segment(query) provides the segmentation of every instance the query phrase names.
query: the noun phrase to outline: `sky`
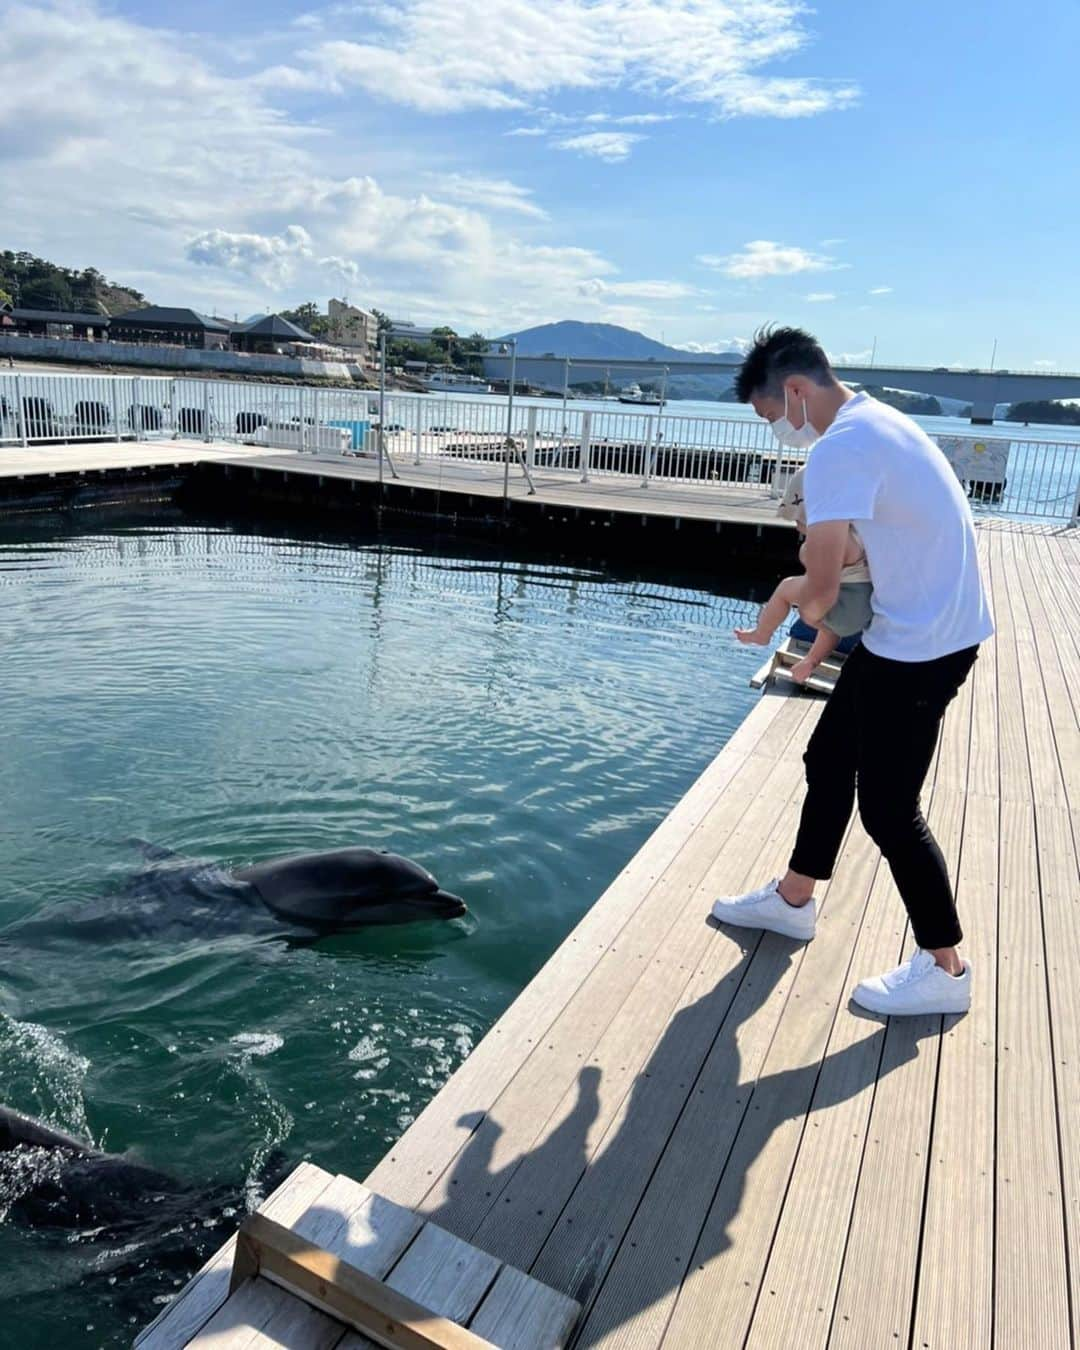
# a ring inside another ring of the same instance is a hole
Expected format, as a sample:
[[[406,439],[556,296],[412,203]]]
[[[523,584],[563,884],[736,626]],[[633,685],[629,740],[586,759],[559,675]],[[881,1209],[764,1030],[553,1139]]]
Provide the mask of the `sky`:
[[[1080,270],[1077,265],[1080,7],[1074,0],[1041,0],[1037,22],[1002,0],[915,0],[888,8],[858,0],[821,0],[816,8],[783,0],[402,0],[318,5],[270,0],[0,0],[5,97],[0,100],[1,244],[136,286],[154,302],[240,317],[334,295],[406,320],[493,335],[563,318],[618,323],[690,350],[737,350],[765,321],[808,326],[836,359],[934,365],[988,366],[1016,369],[1080,370]]]

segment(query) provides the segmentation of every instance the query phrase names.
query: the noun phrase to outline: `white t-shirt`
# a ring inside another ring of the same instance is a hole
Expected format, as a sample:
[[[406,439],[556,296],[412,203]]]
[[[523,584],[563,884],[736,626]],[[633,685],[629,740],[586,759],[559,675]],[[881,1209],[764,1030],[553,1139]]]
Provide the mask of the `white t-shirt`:
[[[863,645],[876,656],[911,662],[935,659],[982,642],[995,631],[978,565],[973,519],[965,493],[945,456],[917,424],[900,412],[862,392],[844,404],[830,427],[812,449],[807,463],[805,489],[808,526],[837,519],[853,523],[865,547],[873,585],[872,620],[863,637]]]

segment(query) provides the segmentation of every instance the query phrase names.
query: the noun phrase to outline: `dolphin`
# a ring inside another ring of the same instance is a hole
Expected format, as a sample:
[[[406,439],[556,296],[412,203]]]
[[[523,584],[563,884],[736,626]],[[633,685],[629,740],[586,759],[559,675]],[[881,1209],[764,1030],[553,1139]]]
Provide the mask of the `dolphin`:
[[[289,855],[237,868],[189,861],[160,846],[136,840],[148,865],[116,892],[87,901],[65,902],[0,929],[0,946],[37,937],[77,940],[207,937],[245,932],[284,933],[300,940],[315,940],[329,933],[350,932],[364,927],[456,918],[468,912],[463,899],[440,888],[435,878],[419,864],[393,853],[362,847]]]
[[[363,847],[350,847],[332,851],[294,855],[232,870],[233,879],[251,886],[269,910],[286,921],[325,931],[344,931],[375,924],[397,924],[426,919],[450,919],[467,913],[463,899],[439,888],[436,879],[420,865],[396,854]]]
[[[128,1226],[137,1212],[151,1206],[169,1212],[189,1203],[191,1191],[176,1181],[128,1155],[109,1154],[50,1125],[5,1106],[0,1106],[0,1197],[5,1211],[17,1220],[38,1227],[90,1228]]]

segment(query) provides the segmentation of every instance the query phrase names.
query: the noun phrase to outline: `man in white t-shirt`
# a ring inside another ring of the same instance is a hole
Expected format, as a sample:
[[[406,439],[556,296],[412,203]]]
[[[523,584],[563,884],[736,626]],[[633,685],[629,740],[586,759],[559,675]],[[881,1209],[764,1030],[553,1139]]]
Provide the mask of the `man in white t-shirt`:
[[[781,446],[812,448],[805,476],[807,529],[802,619],[814,628],[835,601],[849,526],[854,525],[864,545],[873,587],[871,622],[845,664],[805,752],[807,795],[787,874],[750,894],[717,900],[712,912],[721,921],[809,940],[815,931],[814,880],[830,878],[856,797],[864,826],[887,860],[908,913],[917,949],[898,969],[864,980],[853,990],[854,1001],[873,1012],[890,1014],[963,1013],[970,1005],[971,969],[956,951],[962,936],[945,862],[920,810],[920,793],[937,741],[942,716],[975,662],[978,647],[994,630],[979,569],[971,510],[960,484],[943,454],[916,423],[891,407],[839,383],[816,339],[797,328],[759,332],[738,374],[737,395],[770,423]]]

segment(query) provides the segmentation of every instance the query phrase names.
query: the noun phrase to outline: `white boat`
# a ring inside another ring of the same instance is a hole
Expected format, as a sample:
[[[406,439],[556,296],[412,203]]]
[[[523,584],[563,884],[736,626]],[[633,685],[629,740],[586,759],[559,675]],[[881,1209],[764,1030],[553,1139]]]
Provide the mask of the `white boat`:
[[[654,406],[659,407],[663,406],[663,400],[657,395],[644,392],[639,385],[635,383],[625,388],[618,396],[618,402],[625,404],[630,404],[642,406]]]
[[[429,374],[424,380],[425,387],[430,391],[435,392],[474,393],[492,393],[491,386],[483,379],[473,374],[451,370]]]

